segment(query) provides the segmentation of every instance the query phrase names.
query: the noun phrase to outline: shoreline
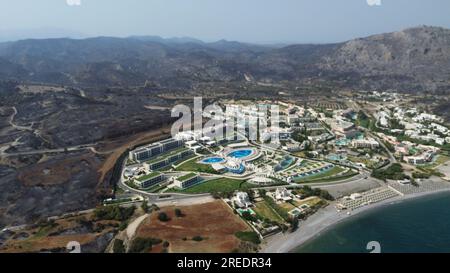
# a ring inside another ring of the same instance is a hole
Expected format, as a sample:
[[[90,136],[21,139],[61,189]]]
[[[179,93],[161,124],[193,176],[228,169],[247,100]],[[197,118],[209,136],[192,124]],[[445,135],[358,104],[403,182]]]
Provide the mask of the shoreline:
[[[370,211],[374,209],[383,207],[413,199],[424,197],[446,192],[450,192],[450,188],[434,191],[424,192],[400,196],[362,207],[352,211],[350,215],[347,215],[348,210],[338,212],[334,206],[336,203],[335,201],[331,202],[328,206],[319,210],[308,218],[308,219],[299,223],[299,228],[295,232],[283,234],[281,233],[276,234],[267,238],[262,248],[259,252],[262,253],[286,253],[291,252],[295,249],[314,239],[338,224],[353,217]]]

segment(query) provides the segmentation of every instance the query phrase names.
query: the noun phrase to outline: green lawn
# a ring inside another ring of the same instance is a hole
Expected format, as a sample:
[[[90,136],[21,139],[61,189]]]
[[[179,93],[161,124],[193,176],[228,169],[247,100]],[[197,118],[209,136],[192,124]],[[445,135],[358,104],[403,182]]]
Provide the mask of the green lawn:
[[[350,170],[338,176],[333,177],[329,177],[321,178],[314,180],[312,179],[308,181],[304,182],[300,182],[300,183],[313,182],[319,182],[317,183],[324,182],[331,182],[343,180],[354,176],[358,174],[357,172]]]
[[[159,185],[155,185],[145,189],[143,190],[150,193],[156,193],[160,191],[166,187],[164,186],[162,186],[158,184]]]
[[[208,164],[196,163],[201,159],[197,158],[195,158],[190,160],[189,160],[182,164],[178,166],[175,170],[178,171],[188,171],[201,172],[206,173],[217,174],[217,172]]]
[[[154,158],[147,161],[145,162],[148,164],[150,164],[158,162],[165,160],[171,156],[184,152],[189,150],[190,149],[183,147],[181,147],[174,150],[172,150],[166,153],[161,154]]]
[[[263,219],[267,219],[270,221],[274,222],[283,223],[283,218],[276,213],[265,201],[263,201],[255,204],[255,208],[253,208],[253,209],[258,216]]]
[[[217,178],[219,179],[210,180],[194,186],[183,190],[171,189],[171,191],[194,194],[204,193],[223,192],[232,192],[238,190],[245,190],[251,188],[253,185],[244,181],[226,178]]]
[[[198,175],[195,173],[189,173],[187,174],[177,178],[178,181],[185,181],[194,177]]]
[[[150,173],[137,178],[137,180],[141,182],[144,181],[148,180],[157,176],[161,175],[161,173],[159,172],[150,172]]]
[[[359,157],[349,156],[348,155],[348,160],[354,163],[361,163],[365,164],[365,166],[372,169],[375,168],[376,164],[376,163],[368,159]]]
[[[331,176],[336,175],[343,172],[344,170],[344,169],[338,166],[336,166],[331,169],[327,171],[314,175],[306,176],[308,177],[299,178],[295,179],[295,182],[298,183],[304,183],[306,182],[319,180],[323,178],[326,178]]]
[[[296,208],[295,206],[288,202],[285,202],[277,205],[287,213],[292,210]]]
[[[287,222],[289,221],[289,216],[287,212],[283,208],[276,204],[276,203],[272,198],[268,196],[264,196],[263,198],[267,205],[272,209]]]

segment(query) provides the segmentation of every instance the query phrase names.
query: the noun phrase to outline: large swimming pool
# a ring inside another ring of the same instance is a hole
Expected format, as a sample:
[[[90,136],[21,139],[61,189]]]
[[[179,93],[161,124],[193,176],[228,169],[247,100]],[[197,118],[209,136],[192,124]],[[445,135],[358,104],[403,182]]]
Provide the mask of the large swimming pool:
[[[253,150],[251,149],[239,149],[241,150],[236,150],[229,153],[228,156],[231,157],[240,159],[243,158],[250,156],[253,152]]]
[[[208,164],[221,163],[225,161],[225,159],[220,157],[208,157],[210,158],[206,158],[201,161],[203,163]]]

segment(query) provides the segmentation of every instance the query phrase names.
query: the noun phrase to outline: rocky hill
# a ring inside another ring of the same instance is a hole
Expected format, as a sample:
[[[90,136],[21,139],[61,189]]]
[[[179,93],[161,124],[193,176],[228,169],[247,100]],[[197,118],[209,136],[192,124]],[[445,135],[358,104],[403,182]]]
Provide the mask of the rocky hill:
[[[142,85],[148,81],[166,87],[192,88],[195,83],[204,82],[237,82],[245,80],[244,74],[250,75],[255,81],[276,82],[291,81],[301,83],[328,80],[344,87],[357,88],[397,89],[406,91],[443,90],[449,88],[450,68],[450,29],[424,26],[387,34],[383,34],[352,40],[344,43],[324,45],[294,45],[278,48],[223,41],[207,43],[192,39],[164,39],[152,37],[113,38],[103,37],[80,40],[63,39],[29,40],[0,44],[0,79],[10,79],[71,85],[92,86],[113,86]]]
[[[413,82],[422,87],[432,90],[443,84],[448,86],[450,77],[450,30],[441,28],[431,27],[420,27],[392,33],[377,35],[366,38],[358,39],[347,42],[339,46],[332,54],[325,56],[319,64],[320,69],[336,71],[346,73],[355,73],[363,79],[384,80],[393,85],[398,85],[408,81]]]

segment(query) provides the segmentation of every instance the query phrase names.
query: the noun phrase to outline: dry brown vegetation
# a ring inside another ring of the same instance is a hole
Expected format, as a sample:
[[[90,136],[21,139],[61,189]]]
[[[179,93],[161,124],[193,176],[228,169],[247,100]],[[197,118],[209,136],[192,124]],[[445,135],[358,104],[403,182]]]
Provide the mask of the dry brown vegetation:
[[[250,230],[249,226],[241,219],[221,200],[212,202],[184,207],[167,207],[155,212],[141,224],[137,231],[136,237],[147,238],[157,238],[170,243],[168,250],[169,252],[180,253],[190,252],[199,253],[209,252],[220,253],[228,253],[238,249],[240,246],[241,242],[235,235],[236,232]],[[160,212],[164,212],[169,216],[170,220],[165,223],[157,219]],[[175,208],[181,209],[184,217],[176,217],[175,212]],[[161,247],[158,245],[152,248],[151,252],[161,252]],[[196,236],[200,236],[204,239],[199,242],[191,239]]]
[[[146,132],[137,134],[131,137],[123,138],[108,142],[101,145],[101,148],[97,148],[98,153],[106,153],[110,150],[110,153],[105,160],[103,164],[99,169],[100,177],[99,182],[103,181],[106,174],[111,171],[114,166],[119,158],[126,150],[143,144],[157,141],[169,137],[170,129],[168,128],[163,128],[159,129]]]
[[[88,213],[80,216],[74,216],[38,224],[31,226],[19,231],[13,232],[0,248],[0,253],[8,253],[49,252],[67,252],[66,247],[69,242],[74,241],[81,243],[83,252],[83,246],[94,243],[96,239],[110,232],[113,232],[119,224],[119,221],[107,220],[96,221],[92,213]]]

